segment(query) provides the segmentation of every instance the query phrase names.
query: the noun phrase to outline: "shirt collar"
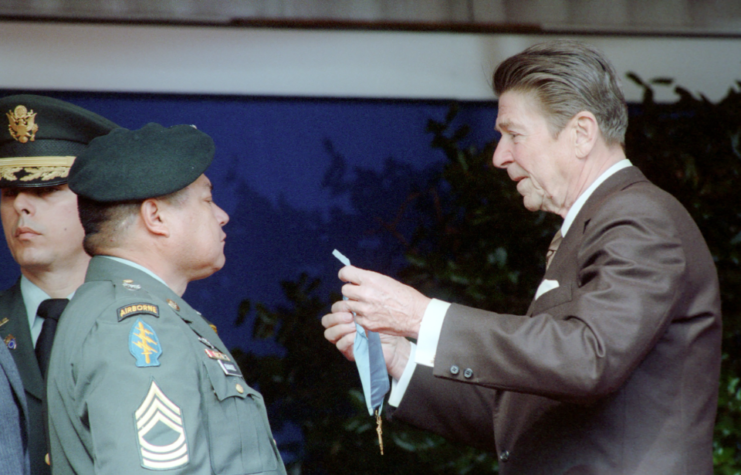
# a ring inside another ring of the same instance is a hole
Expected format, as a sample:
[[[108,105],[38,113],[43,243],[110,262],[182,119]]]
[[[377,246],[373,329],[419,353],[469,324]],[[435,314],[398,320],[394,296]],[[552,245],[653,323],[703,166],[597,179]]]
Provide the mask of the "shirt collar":
[[[25,305],[29,327],[32,328],[35,321],[38,308],[41,302],[51,297],[39,287],[22,275],[20,285],[22,297]]]
[[[565,218],[561,228],[561,235],[565,237],[571,225],[581,209],[591,195],[604,181],[617,172],[632,165],[629,159],[622,159],[602,173],[577,199],[569,210]]]
[[[33,328],[37,313],[38,308],[41,302],[51,298],[47,293],[23,275],[21,275],[20,288],[23,301],[26,309],[29,328]],[[73,292],[66,298],[70,299],[73,297],[75,292]]]

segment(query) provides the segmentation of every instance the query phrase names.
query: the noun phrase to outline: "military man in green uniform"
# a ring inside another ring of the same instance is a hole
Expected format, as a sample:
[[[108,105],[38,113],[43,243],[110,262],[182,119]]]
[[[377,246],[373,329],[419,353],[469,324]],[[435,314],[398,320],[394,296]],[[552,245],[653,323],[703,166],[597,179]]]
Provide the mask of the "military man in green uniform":
[[[207,135],[188,125],[167,128],[151,123],[138,131],[119,129],[96,140],[78,158],[70,172],[70,188],[78,195],[80,216],[85,232],[84,248],[92,257],[86,278],[61,317],[52,354],[48,385],[52,469],[54,474],[130,474],[157,471],[186,474],[285,474],[285,468],[272,435],[261,395],[248,386],[229,352],[207,321],[181,298],[189,282],[207,277],[225,265],[223,228],[229,217],[212,199],[211,183],[204,174],[214,155],[214,143]]]
[[[6,123],[0,130],[0,211],[6,243],[14,259],[20,266],[21,277],[11,287],[0,293],[0,343],[7,347],[15,362],[21,377],[27,402],[29,428],[28,445],[32,475],[46,475],[51,472],[45,458],[48,452],[44,429],[43,402],[45,391],[42,367],[46,366],[37,344],[46,320],[39,316],[37,310],[42,302],[51,298],[67,298],[82,284],[90,258],[82,248],[83,230],[78,218],[76,197],[67,185],[67,175],[75,158],[93,138],[106,134],[118,126],[114,123],[92,112],[60,100],[43,96],[22,94],[0,98],[0,116]]]

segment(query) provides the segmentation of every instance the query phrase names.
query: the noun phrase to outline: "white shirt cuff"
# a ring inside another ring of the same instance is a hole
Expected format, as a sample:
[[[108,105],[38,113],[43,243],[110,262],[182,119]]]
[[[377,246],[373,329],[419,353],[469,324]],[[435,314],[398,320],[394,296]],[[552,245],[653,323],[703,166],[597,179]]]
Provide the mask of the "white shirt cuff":
[[[392,378],[392,386],[388,402],[390,406],[398,407],[404,395],[417,364],[434,367],[434,360],[441,330],[444,319],[450,304],[433,298],[425,310],[420,327],[417,344],[412,343],[408,362],[400,379],[398,380]]]
[[[434,361],[442,327],[446,313],[451,304],[436,299],[432,299],[425,311],[420,327],[417,343],[418,347],[416,354],[415,363],[430,367],[434,367]]]
[[[392,386],[388,401],[389,405],[396,407],[399,405],[407,388],[416,367],[415,359],[416,347],[418,346],[411,342],[411,348],[408,362],[400,379],[398,380],[392,378]]]

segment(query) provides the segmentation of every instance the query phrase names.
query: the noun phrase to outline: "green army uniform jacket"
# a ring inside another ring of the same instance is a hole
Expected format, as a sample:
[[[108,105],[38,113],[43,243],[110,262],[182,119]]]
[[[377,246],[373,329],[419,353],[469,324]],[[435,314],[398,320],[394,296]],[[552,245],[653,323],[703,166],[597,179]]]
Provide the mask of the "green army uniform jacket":
[[[48,380],[48,396],[52,469],[54,474],[132,474],[159,471],[181,474],[286,474],[285,469],[271,432],[262,396],[247,385],[228,350],[203,317],[163,283],[138,269],[106,257],[94,257],[89,266],[85,283],[78,290],[60,319],[51,359]]]
[[[22,381],[28,406],[29,434],[29,451],[32,475],[50,475],[50,470],[45,461],[45,457],[48,451],[45,436],[43,414],[44,381],[34,351],[34,347],[28,322],[28,318],[19,279],[14,285],[0,294],[0,337],[5,345],[9,347]]]

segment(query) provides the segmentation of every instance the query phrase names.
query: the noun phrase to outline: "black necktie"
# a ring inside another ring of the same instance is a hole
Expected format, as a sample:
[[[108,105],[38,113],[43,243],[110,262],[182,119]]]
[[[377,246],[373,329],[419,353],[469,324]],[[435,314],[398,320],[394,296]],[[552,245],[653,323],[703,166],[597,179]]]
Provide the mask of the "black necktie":
[[[36,344],[35,352],[42,375],[45,380],[47,371],[57,324],[60,316],[68,303],[68,299],[48,299],[41,302],[37,311],[37,315],[44,318],[42,329]]]

